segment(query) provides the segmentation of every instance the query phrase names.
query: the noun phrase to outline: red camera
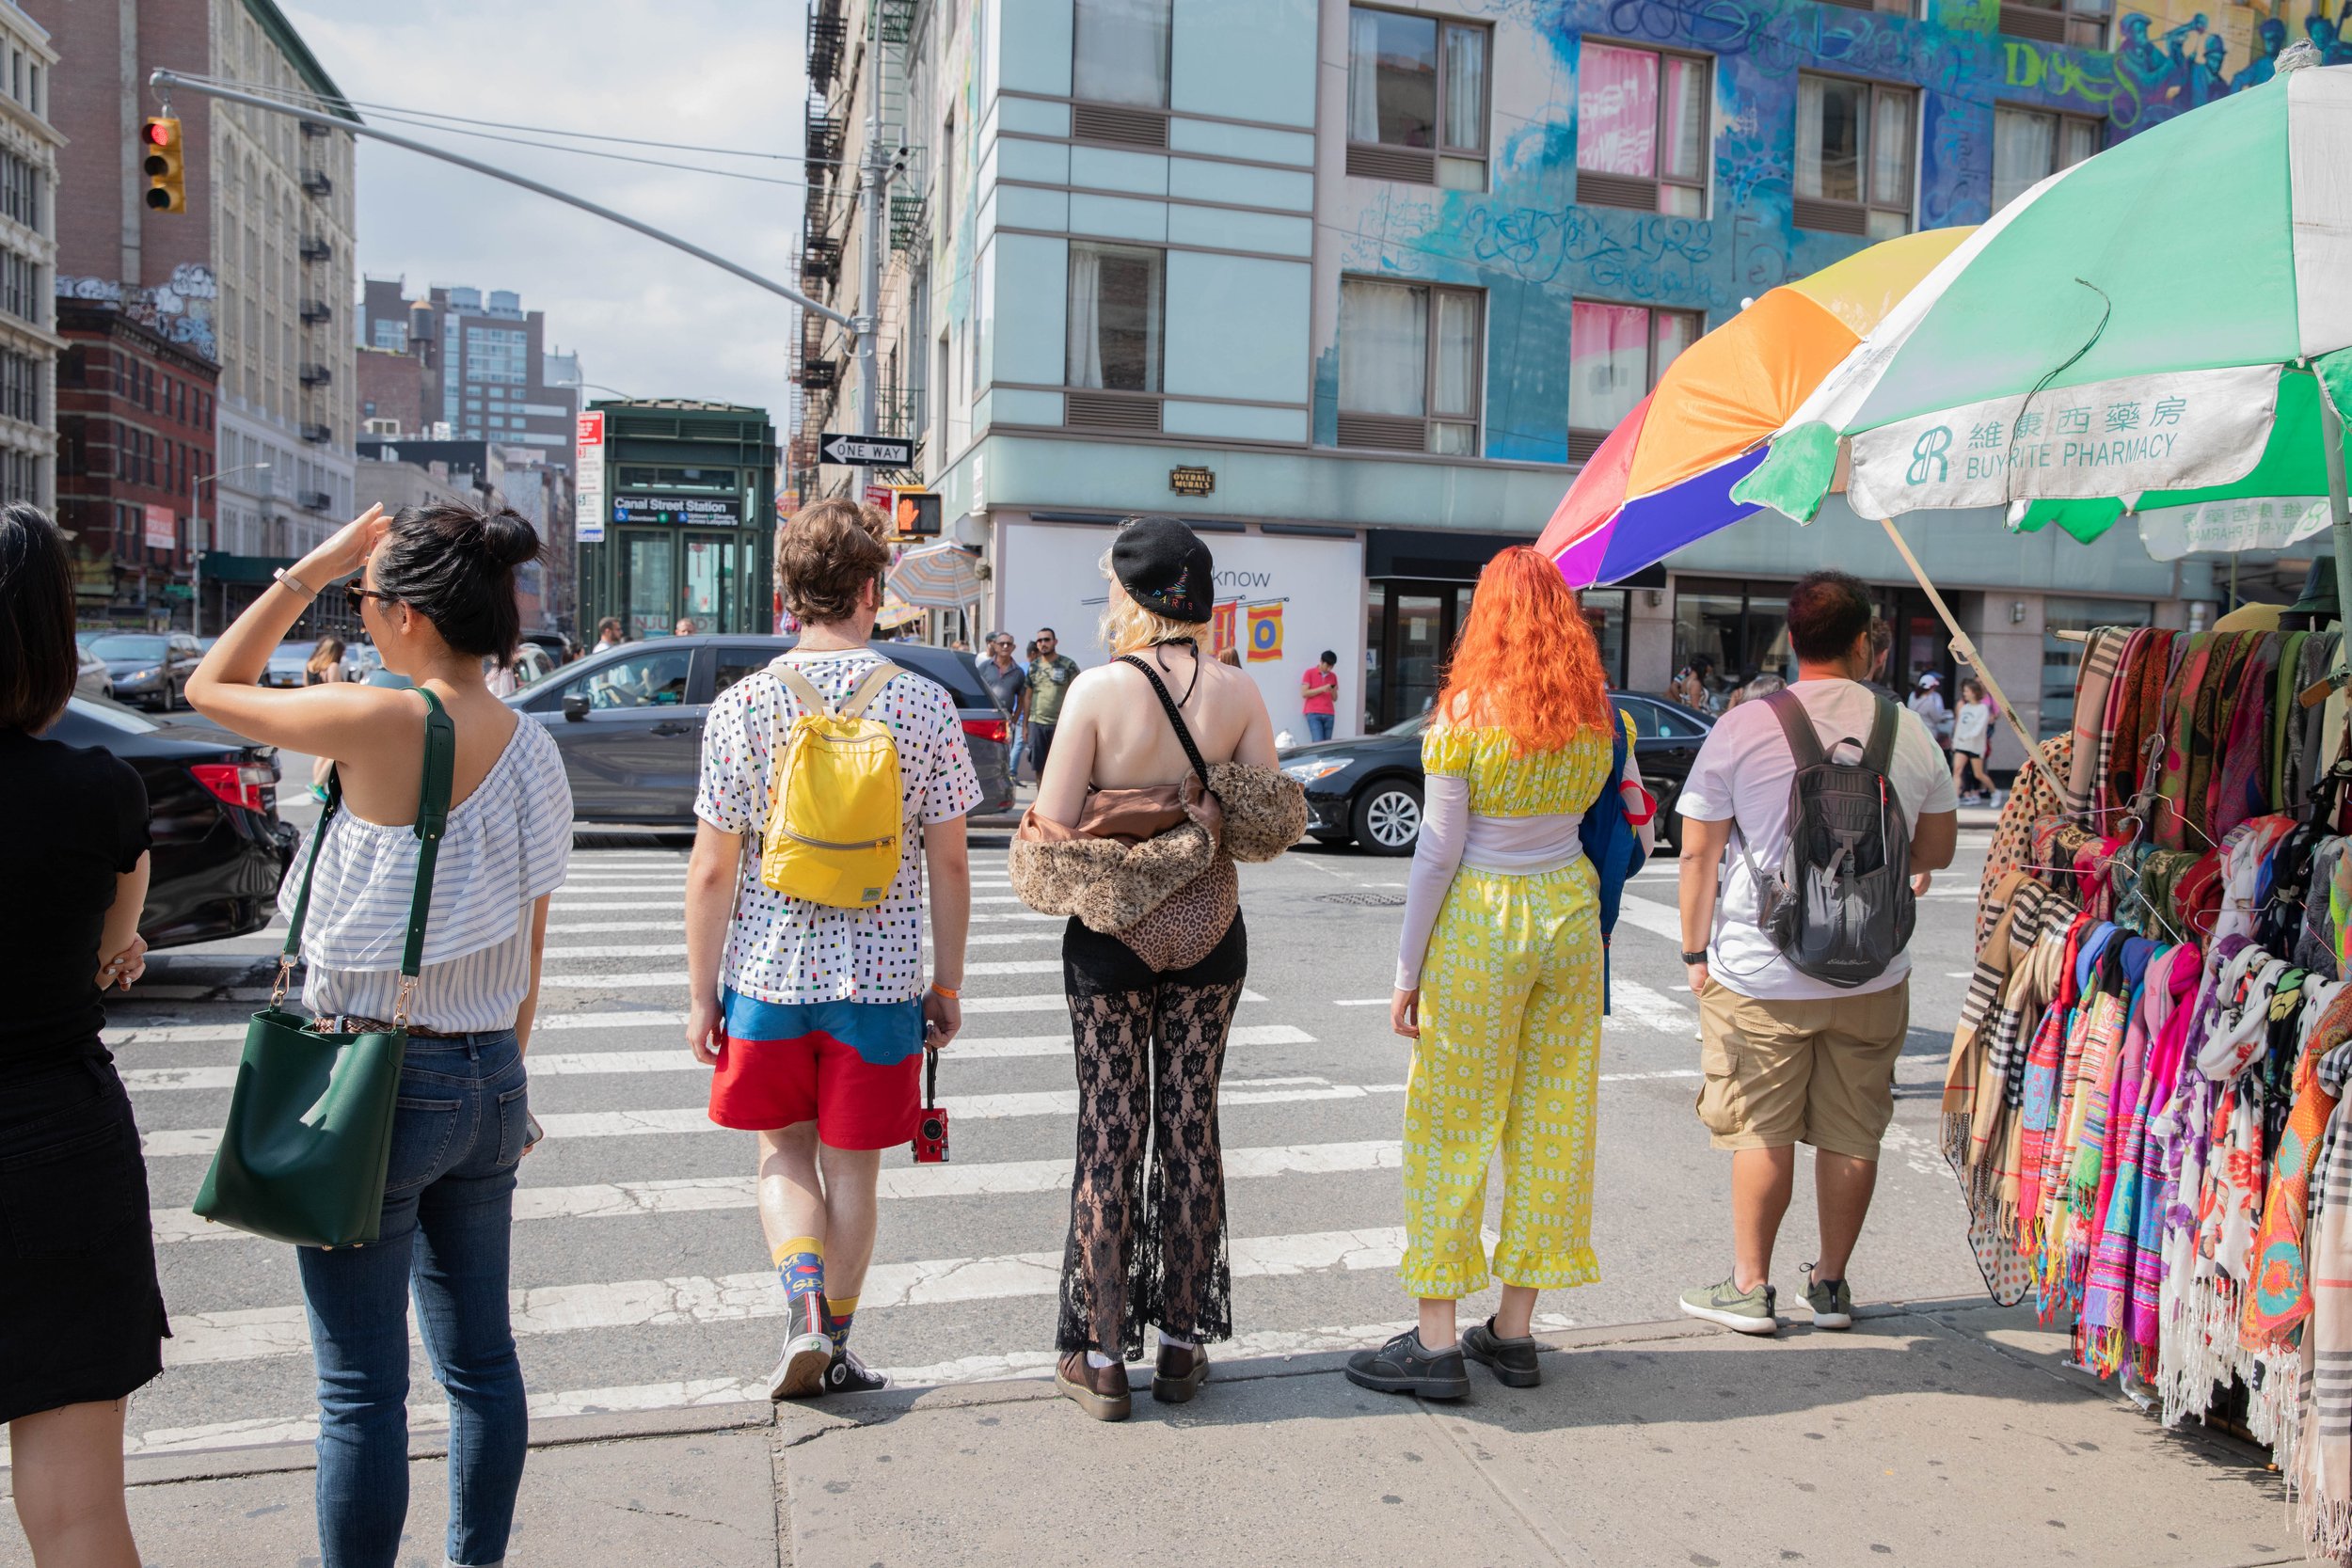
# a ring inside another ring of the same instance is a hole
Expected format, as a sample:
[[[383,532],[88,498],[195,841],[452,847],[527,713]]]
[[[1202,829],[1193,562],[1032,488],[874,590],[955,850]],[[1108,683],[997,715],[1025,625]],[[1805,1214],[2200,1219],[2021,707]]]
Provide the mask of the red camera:
[[[926,1059],[924,1104],[918,1113],[918,1126],[911,1146],[914,1161],[919,1164],[946,1163],[950,1160],[948,1112],[938,1104],[937,1081],[938,1051],[926,1047]]]

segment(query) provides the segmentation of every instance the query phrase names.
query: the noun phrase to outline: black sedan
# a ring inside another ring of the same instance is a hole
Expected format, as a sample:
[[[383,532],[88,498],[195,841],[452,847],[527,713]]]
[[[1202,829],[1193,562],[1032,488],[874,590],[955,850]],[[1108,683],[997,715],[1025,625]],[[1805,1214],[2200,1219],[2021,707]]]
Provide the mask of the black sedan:
[[[578,817],[586,822],[691,826],[705,720],[717,694],[796,644],[791,636],[707,634],[632,642],[589,655],[508,698],[509,704],[547,727],[564,757]],[[972,654],[921,644],[876,641],[873,651],[946,689],[956,705],[983,797],[975,816],[1009,812],[1012,794],[1008,722],[980,684]]]
[[[1378,735],[1309,744],[1282,752],[1279,766],[1306,787],[1310,836],[1326,843],[1354,843],[1373,854],[1399,856],[1412,853],[1421,829],[1423,788],[1420,738],[1428,720],[1422,714]],[[1612,692],[1611,701],[1634,720],[1637,759],[1645,783],[1660,802],[1659,844],[1672,845],[1679,829],[1674,804],[1698,749],[1714,722],[1713,717],[1664,701],[1632,693]]]
[[[275,748],[254,744],[203,722],[152,719],[112,702],[76,697],[46,736],[69,745],[104,750],[127,762],[141,777],[149,800],[151,841],[150,887],[140,929],[151,948],[164,948],[246,934],[265,927],[273,917],[278,886],[294,852],[296,832],[278,818],[275,795],[279,773]]]

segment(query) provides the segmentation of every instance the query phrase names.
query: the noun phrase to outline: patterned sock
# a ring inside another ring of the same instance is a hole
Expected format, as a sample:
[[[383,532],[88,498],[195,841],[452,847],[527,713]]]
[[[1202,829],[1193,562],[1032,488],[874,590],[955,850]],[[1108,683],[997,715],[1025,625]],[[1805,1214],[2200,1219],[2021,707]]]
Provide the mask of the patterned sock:
[[[834,1340],[836,1350],[845,1346],[850,1331],[859,1298],[834,1299],[828,1296],[824,1302],[826,1331]]]
[[[823,1294],[823,1252],[821,1240],[797,1236],[772,1250],[771,1260],[779,1270],[780,1283],[786,1291],[794,1335],[826,1333]]]

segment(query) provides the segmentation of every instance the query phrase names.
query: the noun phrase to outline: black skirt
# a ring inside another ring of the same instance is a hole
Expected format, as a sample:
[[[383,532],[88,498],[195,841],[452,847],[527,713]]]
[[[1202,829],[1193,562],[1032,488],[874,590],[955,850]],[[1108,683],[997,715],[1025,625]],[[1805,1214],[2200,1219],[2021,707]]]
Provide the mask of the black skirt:
[[[1066,927],[1063,950],[1066,990],[1073,997],[1120,992],[1151,991],[1163,985],[1200,987],[1231,984],[1245,979],[1248,970],[1247,934],[1242,912],[1236,908],[1230,927],[1215,947],[1198,962],[1182,970],[1156,972],[1116,936],[1096,932],[1072,915]]]
[[[0,1081],[0,1422],[76,1403],[119,1401],[158,1374],[168,1327],[157,1275],[149,1215],[149,1191],[138,1133],[126,1092],[110,1062],[92,1057]]]

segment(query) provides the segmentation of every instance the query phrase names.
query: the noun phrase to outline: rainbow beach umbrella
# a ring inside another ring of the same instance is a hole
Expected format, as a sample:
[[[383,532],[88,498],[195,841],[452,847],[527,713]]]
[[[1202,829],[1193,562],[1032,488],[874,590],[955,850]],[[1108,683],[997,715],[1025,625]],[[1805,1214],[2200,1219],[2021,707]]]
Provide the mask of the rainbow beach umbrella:
[[[1583,467],[1537,543],[1575,587],[1616,580],[1759,510],[1756,504],[1733,499],[1730,488],[1765,460],[1767,438],[1786,424],[1819,386],[1907,294],[1974,231],[1966,227],[1923,231],[1875,245],[1801,280],[1774,288],[1674,359],[1652,392],[1609,436]]]

